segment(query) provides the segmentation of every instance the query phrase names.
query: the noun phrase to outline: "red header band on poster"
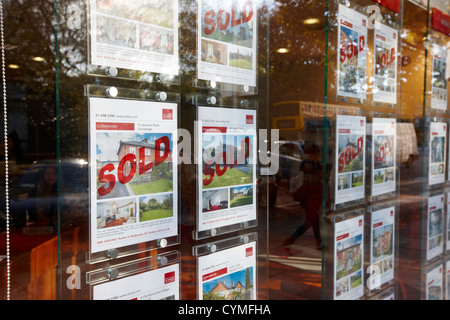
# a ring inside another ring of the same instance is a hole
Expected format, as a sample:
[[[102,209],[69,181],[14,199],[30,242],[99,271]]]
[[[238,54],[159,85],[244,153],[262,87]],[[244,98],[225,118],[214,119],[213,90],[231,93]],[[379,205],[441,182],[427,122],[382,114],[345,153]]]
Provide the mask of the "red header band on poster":
[[[436,30],[441,32],[447,35],[450,35],[450,16],[435,8],[432,8],[431,27]]]
[[[103,122],[97,122],[96,125],[96,129],[99,130],[128,130],[133,131],[135,130],[135,126],[134,123],[121,123]]]
[[[383,225],[383,222],[380,222],[375,224],[374,223],[373,228],[375,228],[379,227]]]
[[[336,239],[338,241],[348,238],[350,236],[349,233],[346,233],[346,234],[338,236]]]
[[[227,133],[227,127],[209,127],[203,126],[202,129],[202,133]]]
[[[222,268],[224,269],[221,269],[211,273],[203,275],[202,280],[202,281],[206,281],[225,274],[229,271],[228,270],[227,268]]]

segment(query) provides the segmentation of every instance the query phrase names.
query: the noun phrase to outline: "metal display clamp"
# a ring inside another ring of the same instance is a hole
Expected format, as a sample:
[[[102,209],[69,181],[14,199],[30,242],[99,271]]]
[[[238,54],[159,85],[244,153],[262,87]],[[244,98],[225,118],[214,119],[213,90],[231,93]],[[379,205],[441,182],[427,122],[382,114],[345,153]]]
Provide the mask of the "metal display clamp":
[[[164,253],[149,257],[139,259],[124,263],[109,266],[95,270],[86,273],[86,284],[90,286],[90,294],[92,299],[94,285],[95,286],[102,284],[135,275],[178,264],[181,262],[181,254],[177,251],[173,251]]]
[[[230,93],[234,94],[238,96],[247,96],[256,95],[258,92],[258,87],[256,86],[241,85],[222,82],[219,80],[209,80],[193,79],[193,87],[201,89],[204,89],[217,94],[223,94],[225,91],[225,95]]]
[[[180,79],[178,75],[174,75],[141,71],[132,70],[128,69],[118,68],[114,66],[106,66],[94,65],[90,64],[88,67],[88,74],[94,76],[107,78],[114,79],[129,80],[133,80],[144,83],[153,84],[180,85]]]
[[[194,246],[192,249],[192,255],[197,257],[217,252],[234,247],[244,244],[247,244],[251,242],[256,242],[258,237],[256,231],[255,233],[251,233],[243,235],[233,237],[228,239],[216,241],[209,242],[205,244]]]

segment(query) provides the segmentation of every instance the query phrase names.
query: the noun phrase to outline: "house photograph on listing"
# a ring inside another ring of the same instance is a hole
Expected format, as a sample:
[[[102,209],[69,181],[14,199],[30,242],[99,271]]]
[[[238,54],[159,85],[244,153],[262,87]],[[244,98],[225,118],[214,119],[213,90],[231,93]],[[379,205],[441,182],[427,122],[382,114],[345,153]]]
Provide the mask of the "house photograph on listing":
[[[98,199],[108,199],[112,198],[166,192],[173,191],[172,135],[173,134],[151,133],[140,134],[132,133],[97,133],[96,157],[97,167],[97,188],[110,188],[109,192],[102,195],[98,194]],[[114,188],[111,188],[111,179],[104,178],[112,174],[115,178]]]

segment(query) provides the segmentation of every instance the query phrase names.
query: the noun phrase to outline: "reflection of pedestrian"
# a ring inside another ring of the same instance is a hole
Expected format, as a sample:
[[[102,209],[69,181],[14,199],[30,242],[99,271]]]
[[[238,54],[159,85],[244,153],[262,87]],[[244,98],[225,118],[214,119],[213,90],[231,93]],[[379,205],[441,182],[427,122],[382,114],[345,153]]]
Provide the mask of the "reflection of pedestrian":
[[[306,158],[302,161],[300,169],[303,173],[303,184],[294,192],[293,196],[295,200],[300,202],[301,207],[305,209],[305,222],[297,228],[297,229],[289,238],[284,241],[284,245],[288,245],[293,243],[298,238],[302,235],[312,226],[314,235],[316,242],[316,249],[321,250],[322,242],[320,232],[320,210],[322,203],[322,166],[319,160],[319,156],[320,150],[318,146],[314,144],[306,145],[304,152]]]
[[[34,190],[30,193],[29,198],[32,202],[32,204],[29,209],[29,220],[51,226],[56,227],[57,211],[57,182],[58,178],[56,165],[47,165],[42,172],[41,178]]]
[[[8,136],[10,142],[10,146],[11,150],[9,154],[9,159],[13,159],[17,161],[15,162],[20,162],[23,154],[22,151],[21,146],[21,142],[18,134],[14,129]]]

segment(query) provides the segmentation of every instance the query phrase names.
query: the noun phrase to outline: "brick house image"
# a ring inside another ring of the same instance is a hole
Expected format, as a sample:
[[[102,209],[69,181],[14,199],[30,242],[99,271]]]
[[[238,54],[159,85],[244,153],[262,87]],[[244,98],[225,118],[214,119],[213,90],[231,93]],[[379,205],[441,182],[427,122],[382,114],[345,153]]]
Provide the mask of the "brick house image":
[[[219,282],[210,292],[219,295],[220,297],[224,297],[225,299],[229,300],[233,298],[233,292],[238,292],[242,294],[246,291],[245,287],[238,281],[235,285],[234,280],[230,287],[226,286],[224,282],[220,281]]]
[[[121,141],[117,153],[119,161],[127,154],[134,154],[136,157],[138,163],[144,164],[154,163],[155,159],[156,152],[160,152],[160,157],[167,153],[165,149],[167,147],[165,143],[161,143],[160,150],[156,150],[155,143],[149,143],[147,139],[143,139],[142,141]],[[173,166],[172,157],[172,151],[171,146],[167,146],[171,149],[168,151],[168,155],[164,162],[167,162],[169,166],[169,170],[172,171]],[[128,161],[124,166],[123,172],[124,176],[128,176],[132,168],[132,166],[136,166],[138,164],[132,164]],[[139,153],[141,148],[145,148],[145,159],[140,159]],[[149,170],[146,174],[147,174],[154,170]],[[138,168],[135,169],[139,172]]]
[[[386,230],[384,233],[384,234],[378,236],[377,247],[377,251],[378,255],[380,255],[384,254],[384,252],[388,251],[391,245],[391,234],[390,230]]]

